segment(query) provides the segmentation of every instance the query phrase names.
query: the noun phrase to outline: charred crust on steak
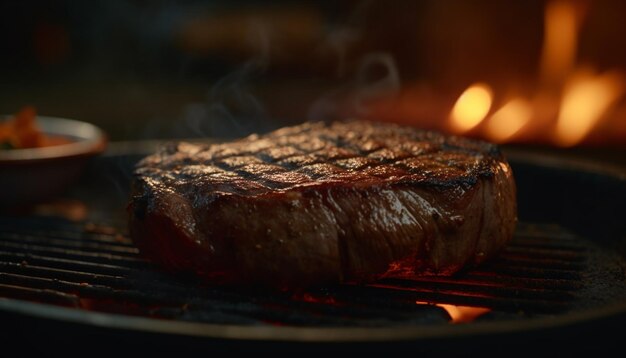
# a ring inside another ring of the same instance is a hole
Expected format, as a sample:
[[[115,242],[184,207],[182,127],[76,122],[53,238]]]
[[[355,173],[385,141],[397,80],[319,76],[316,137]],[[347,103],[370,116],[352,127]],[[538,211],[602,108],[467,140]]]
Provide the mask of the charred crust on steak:
[[[349,280],[364,281],[391,274],[451,274],[468,265],[475,265],[495,255],[511,237],[516,221],[515,187],[510,167],[496,144],[385,123],[354,120],[329,123],[307,123],[220,144],[194,144],[184,142],[166,145],[137,163],[133,184],[133,193],[128,206],[131,234],[143,252],[173,269],[193,271],[210,276],[220,273],[240,281],[269,283],[273,285],[308,285]]]

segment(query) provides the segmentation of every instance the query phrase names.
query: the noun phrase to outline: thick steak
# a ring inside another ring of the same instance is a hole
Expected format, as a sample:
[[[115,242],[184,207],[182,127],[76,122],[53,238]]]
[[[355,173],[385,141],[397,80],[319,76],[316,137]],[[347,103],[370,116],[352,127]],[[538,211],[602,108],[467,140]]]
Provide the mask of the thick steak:
[[[465,267],[478,264],[496,255],[511,238],[517,220],[516,189],[511,169],[496,145],[389,124],[361,121],[310,123],[280,129],[262,136],[253,135],[241,140],[216,145],[181,143],[168,145],[137,163],[132,196],[128,207],[131,235],[142,252],[168,268],[179,271],[190,271],[222,281],[269,284],[275,286],[301,286],[352,281],[369,281],[385,275],[439,274],[450,275]]]

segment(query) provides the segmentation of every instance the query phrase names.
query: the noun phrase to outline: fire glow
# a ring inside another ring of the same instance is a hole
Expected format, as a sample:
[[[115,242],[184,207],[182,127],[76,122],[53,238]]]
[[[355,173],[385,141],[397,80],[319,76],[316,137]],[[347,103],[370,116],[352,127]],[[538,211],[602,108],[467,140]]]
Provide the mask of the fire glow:
[[[488,113],[492,105],[493,95],[489,86],[481,83],[470,86],[461,96],[460,96],[453,108],[450,116],[453,128],[461,132],[470,130],[479,124],[485,117]]]
[[[562,0],[557,0],[548,3],[545,14],[545,28],[543,52],[541,60],[541,72],[540,85],[533,98],[515,96],[506,100],[499,108],[490,105],[498,95],[493,94],[488,84],[481,83],[470,85],[459,97],[450,114],[450,127],[456,134],[465,134],[475,129],[483,136],[495,142],[501,143],[510,141],[521,135],[536,138],[548,135],[546,140],[557,146],[570,147],[579,144],[589,135],[623,95],[625,90],[624,74],[616,70],[603,73],[598,73],[589,67],[576,65],[575,60],[578,30],[581,22],[575,3]]]
[[[451,319],[450,323],[456,324],[463,323],[468,323],[473,321],[477,318],[491,311],[491,309],[482,307],[460,306],[450,304],[436,303],[434,305],[443,309],[447,312]],[[419,305],[429,305],[434,303],[430,303],[422,301],[416,301],[415,303]]]
[[[543,39],[536,62],[536,75],[522,78],[498,74],[497,79],[469,78],[470,83],[459,87],[457,82],[452,90],[447,83],[438,92],[436,83],[420,82],[408,85],[403,91],[368,102],[366,116],[371,119],[392,121],[397,123],[487,140],[497,143],[521,143],[544,144],[566,148],[585,145],[626,146],[626,75],[623,68],[611,68],[604,70],[595,67],[588,61],[578,61],[578,39],[588,8],[585,2],[562,0],[549,0],[544,10]]]

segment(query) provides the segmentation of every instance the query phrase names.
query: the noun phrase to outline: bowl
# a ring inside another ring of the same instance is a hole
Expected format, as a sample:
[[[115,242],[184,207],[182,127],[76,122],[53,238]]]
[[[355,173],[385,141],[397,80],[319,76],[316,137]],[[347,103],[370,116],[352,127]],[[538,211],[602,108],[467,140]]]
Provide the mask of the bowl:
[[[37,125],[44,135],[67,138],[68,143],[36,148],[0,150],[0,209],[25,207],[51,199],[61,194],[75,183],[80,176],[91,158],[103,152],[106,147],[107,141],[106,135],[101,129],[94,125],[86,122],[70,119],[45,116],[36,116]]]

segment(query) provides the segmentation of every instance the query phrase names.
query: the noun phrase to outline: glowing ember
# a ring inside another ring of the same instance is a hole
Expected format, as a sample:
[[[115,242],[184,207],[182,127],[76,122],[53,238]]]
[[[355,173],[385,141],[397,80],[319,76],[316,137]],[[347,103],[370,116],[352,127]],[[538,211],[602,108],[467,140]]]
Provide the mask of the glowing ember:
[[[531,104],[527,101],[523,99],[515,99],[508,102],[489,118],[486,128],[486,134],[493,142],[505,142],[519,132],[521,128],[529,122],[533,114],[533,110]]]
[[[474,321],[478,317],[487,313],[492,309],[480,307],[460,306],[448,304],[437,303],[433,305],[435,305],[444,309],[450,315],[451,319],[451,323],[457,324],[460,323],[466,323]],[[427,305],[432,303],[420,301],[416,301],[416,304],[425,304]]]
[[[488,85],[480,83],[471,86],[460,96],[453,108],[450,116],[451,118],[451,124],[455,130],[462,132],[470,130],[479,124],[486,116],[491,108],[493,95],[492,96],[492,91]]]

